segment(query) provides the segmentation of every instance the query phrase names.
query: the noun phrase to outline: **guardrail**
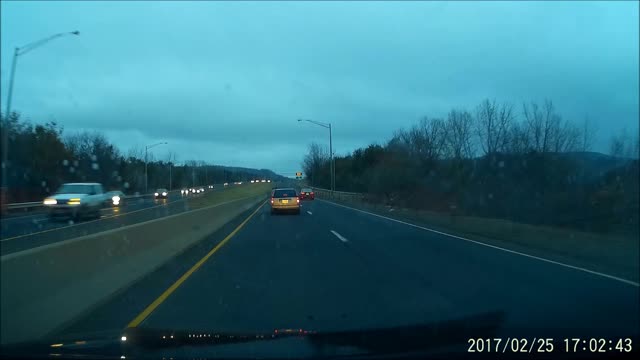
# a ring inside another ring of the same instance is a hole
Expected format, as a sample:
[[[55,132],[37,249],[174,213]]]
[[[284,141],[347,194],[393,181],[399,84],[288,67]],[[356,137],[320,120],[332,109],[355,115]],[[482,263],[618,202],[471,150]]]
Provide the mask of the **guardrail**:
[[[332,191],[328,189],[319,188],[310,186],[318,198],[333,199],[347,201],[363,200],[365,197],[365,193],[348,192],[336,191]]]

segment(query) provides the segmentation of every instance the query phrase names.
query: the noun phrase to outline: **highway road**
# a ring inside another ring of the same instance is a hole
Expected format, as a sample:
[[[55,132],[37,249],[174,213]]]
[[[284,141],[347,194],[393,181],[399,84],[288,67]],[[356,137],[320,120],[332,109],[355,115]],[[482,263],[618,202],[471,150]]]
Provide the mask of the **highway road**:
[[[173,214],[187,210],[183,201],[188,196],[184,196],[177,192],[171,192],[166,200],[160,199],[156,200],[152,197],[131,198],[118,207],[108,207],[102,210],[100,219],[90,220],[83,220],[76,223],[69,220],[50,221],[44,213],[3,218],[1,219],[0,242],[0,255],[5,255],[10,253],[90,234]],[[222,184],[216,184],[214,189],[208,191],[220,191],[225,189]]]
[[[247,212],[197,245],[178,256],[159,269],[51,336],[80,338],[108,331],[123,331],[126,327],[214,332],[271,332],[275,329],[292,328],[319,331],[347,330],[434,323],[487,313],[500,313],[500,325],[495,337],[554,338],[556,348],[563,347],[562,339],[575,337],[632,338],[638,347],[639,301],[638,284],[550,262],[430,231],[424,228],[370,214],[320,200],[304,201],[301,215],[270,215],[268,204]]]

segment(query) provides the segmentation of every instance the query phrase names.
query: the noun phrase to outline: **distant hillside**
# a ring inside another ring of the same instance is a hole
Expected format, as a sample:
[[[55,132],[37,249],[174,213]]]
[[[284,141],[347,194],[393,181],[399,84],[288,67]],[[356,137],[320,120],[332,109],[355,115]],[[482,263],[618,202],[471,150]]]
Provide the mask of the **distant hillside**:
[[[208,169],[214,174],[220,174],[224,177],[229,181],[247,181],[258,178],[263,179],[280,180],[286,178],[268,169],[258,169],[239,167],[216,165],[208,166]]]
[[[613,170],[624,167],[633,162],[635,159],[616,157],[596,152],[568,152],[566,153],[560,153],[556,155],[571,160],[580,170],[578,177],[583,182],[591,182],[600,179]]]

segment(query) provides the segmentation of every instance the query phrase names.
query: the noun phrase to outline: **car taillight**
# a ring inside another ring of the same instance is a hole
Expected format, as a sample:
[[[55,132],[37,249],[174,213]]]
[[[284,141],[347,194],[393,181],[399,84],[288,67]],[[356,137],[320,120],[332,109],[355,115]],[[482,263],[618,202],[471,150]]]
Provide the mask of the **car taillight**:
[[[274,198],[272,197],[270,201],[272,205],[274,202]]]
[[[309,194],[314,195],[314,192],[312,192]]]
[[[297,203],[301,202],[300,201],[299,197],[298,199],[297,197]]]

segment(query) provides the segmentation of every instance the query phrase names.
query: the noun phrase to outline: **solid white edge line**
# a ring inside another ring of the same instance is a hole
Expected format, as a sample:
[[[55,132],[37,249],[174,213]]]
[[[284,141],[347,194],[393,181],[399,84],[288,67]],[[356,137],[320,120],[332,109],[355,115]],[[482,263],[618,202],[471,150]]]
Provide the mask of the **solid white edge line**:
[[[339,237],[337,238],[343,242],[348,242],[348,240],[341,235],[335,231],[334,230],[330,230],[331,233],[337,237]]]
[[[475,240],[473,240],[458,236],[431,229],[399,220],[362,210],[350,207],[325,200],[320,200],[333,205],[342,207],[370,215],[399,223],[450,237],[499,250],[518,255],[565,267],[610,279],[638,287],[640,287],[640,283],[599,272],[580,267],[575,266],[540,257],[512,250],[500,247]]]

